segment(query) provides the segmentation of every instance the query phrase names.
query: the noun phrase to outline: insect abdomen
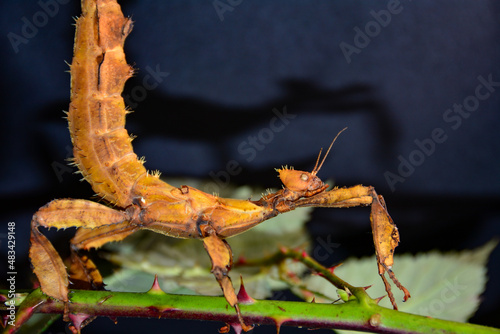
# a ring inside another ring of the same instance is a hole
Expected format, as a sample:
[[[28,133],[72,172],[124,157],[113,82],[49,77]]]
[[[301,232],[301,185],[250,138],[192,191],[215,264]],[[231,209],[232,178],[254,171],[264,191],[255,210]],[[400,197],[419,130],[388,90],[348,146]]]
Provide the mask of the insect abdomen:
[[[147,171],[133,151],[130,137],[125,128],[125,117],[127,113],[121,93],[127,79],[132,76],[133,70],[126,62],[123,50],[123,43],[132,26],[131,20],[124,17],[118,4],[105,3],[96,7],[89,6],[89,11],[83,13],[83,17],[79,18],[76,25],[77,29],[73,62],[71,66],[71,103],[68,115],[69,127],[73,144],[74,162],[97,194],[109,202],[122,207],[130,205],[132,200],[130,192],[138,177]]]

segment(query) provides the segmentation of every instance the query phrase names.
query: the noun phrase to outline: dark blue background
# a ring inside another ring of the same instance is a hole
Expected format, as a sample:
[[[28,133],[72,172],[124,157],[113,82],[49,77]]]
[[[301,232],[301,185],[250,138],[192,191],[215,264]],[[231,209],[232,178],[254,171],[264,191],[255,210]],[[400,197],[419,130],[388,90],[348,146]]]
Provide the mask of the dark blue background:
[[[242,169],[229,180],[236,184],[257,184],[267,187],[280,187],[274,168],[286,164],[310,171],[320,147],[326,147],[339,130],[347,126],[319,174],[324,179],[333,179],[339,185],[372,184],[385,198],[391,214],[400,229],[402,242],[396,253],[475,248],[500,234],[500,139],[500,87],[496,87],[461,124],[446,121],[447,110],[474,95],[482,77],[500,83],[500,4],[496,1],[401,1],[389,18],[383,14],[391,1],[326,2],[318,1],[232,1],[231,9],[219,15],[212,1],[182,1],[122,1],[123,11],[137,23],[125,46],[128,61],[139,71],[128,83],[126,89],[136,112],[128,116],[127,129],[139,137],[133,142],[137,154],[146,156],[148,169],[159,169],[167,176],[187,176],[210,179],[210,175],[221,175],[229,161],[235,160]],[[80,14],[79,1],[68,1],[50,9],[47,15],[39,1],[2,2],[0,6],[2,111],[0,193],[2,234],[8,221],[17,222],[17,266],[28,266],[27,254],[30,216],[49,200],[62,197],[91,198],[91,188],[63,166],[71,148],[67,125],[62,117],[69,104],[69,77],[65,62],[71,62],[74,31],[73,18]],[[316,210],[309,227],[313,236],[329,235],[342,246],[324,263],[331,264],[351,255],[361,256],[373,254],[367,208],[343,210]],[[472,322],[499,327],[500,293],[500,251],[495,249],[489,264],[489,281],[483,302]],[[157,332],[178,326],[188,330],[219,328],[219,324],[178,321],[141,321],[142,326],[158,326]],[[392,188],[386,180],[387,171],[397,174],[401,158],[420,164]],[[414,141],[426,141],[437,127],[444,131],[446,138],[426,156]],[[269,131],[274,108],[284,110],[294,117],[281,131]],[[148,68],[170,73],[155,88],[146,91]],[[108,321],[102,319],[91,330],[128,330],[136,321],[120,319],[118,327],[107,328]],[[27,21],[38,24],[37,31],[24,31],[26,43],[12,44],[12,33],[21,36]],[[348,62],[339,45],[361,45]],[[259,139],[259,149],[252,156],[243,149],[250,147],[250,135]],[[372,38],[354,41],[357,29],[370,29]],[[0,267],[7,263],[3,241]],[[375,22],[375,16],[382,16],[384,27]],[[28,277],[19,277],[25,287],[29,287]]]

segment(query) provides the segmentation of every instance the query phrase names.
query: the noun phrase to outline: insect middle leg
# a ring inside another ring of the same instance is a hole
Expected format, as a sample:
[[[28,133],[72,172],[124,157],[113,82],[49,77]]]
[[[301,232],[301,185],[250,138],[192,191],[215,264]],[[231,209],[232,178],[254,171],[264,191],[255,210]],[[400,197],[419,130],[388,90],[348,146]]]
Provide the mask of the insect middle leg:
[[[232,252],[228,243],[223,239],[216,235],[214,230],[208,225],[205,225],[201,227],[202,234],[205,236],[203,240],[204,246],[210,257],[212,264],[212,272],[219,284],[227,301],[236,311],[240,325],[245,332],[250,331],[254,327],[245,324],[240,311],[238,303],[238,299],[230,278],[228,275],[232,265]]]
[[[100,274],[93,262],[85,255],[79,253],[80,249],[87,250],[94,248],[99,248],[103,245],[109,242],[118,241],[122,240],[139,229],[138,225],[132,224],[128,221],[99,227],[93,229],[79,228],[75,236],[71,241],[71,256],[70,279],[73,285],[80,289],[89,289],[98,290],[103,289],[104,285]]]

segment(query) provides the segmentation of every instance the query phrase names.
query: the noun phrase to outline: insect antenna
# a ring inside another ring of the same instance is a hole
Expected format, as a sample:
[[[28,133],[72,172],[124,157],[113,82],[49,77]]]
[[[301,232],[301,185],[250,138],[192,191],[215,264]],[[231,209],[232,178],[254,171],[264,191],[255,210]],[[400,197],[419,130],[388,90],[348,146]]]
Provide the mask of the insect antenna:
[[[328,149],[321,162],[318,167],[318,162],[319,162],[322,150],[322,147],[320,150],[315,166],[311,173],[311,174],[316,175],[319,170],[320,170],[328,155],[334,143],[340,134],[348,128],[346,126],[345,128],[338,132],[338,133],[333,140]]]

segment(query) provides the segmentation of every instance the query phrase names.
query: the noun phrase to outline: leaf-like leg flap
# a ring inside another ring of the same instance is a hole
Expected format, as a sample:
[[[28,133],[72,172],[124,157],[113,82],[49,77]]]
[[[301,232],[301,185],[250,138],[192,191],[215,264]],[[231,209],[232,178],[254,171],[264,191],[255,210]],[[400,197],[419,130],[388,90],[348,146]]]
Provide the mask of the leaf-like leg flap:
[[[400,241],[398,229],[387,211],[383,197],[379,195],[372,189],[371,191],[373,200],[371,208],[371,213],[370,217],[379,273],[384,283],[386,291],[395,310],[397,310],[397,305],[391,292],[391,288],[384,275],[386,271],[397,287],[405,293],[404,300],[405,301],[410,297],[410,293],[397,279],[392,271],[392,267],[394,262],[394,252]]]
[[[37,216],[36,225],[49,228],[54,226],[58,229],[72,227],[84,227],[90,229],[101,226],[114,224],[123,222],[129,219],[129,214],[125,211],[119,211],[98,203],[86,200],[74,199],[58,199],[51,202],[39,209],[35,215]]]
[[[249,326],[244,323],[238,304],[238,300],[230,278],[228,275],[232,265],[232,252],[228,243],[213,233],[203,239],[204,246],[208,253],[212,263],[212,272],[217,280],[222,289],[225,298],[230,305],[235,308],[240,324],[245,332],[251,330],[254,326]]]
[[[386,210],[385,204],[382,198],[374,193],[370,217],[374,242],[377,256],[379,271],[379,275],[385,273],[386,269],[391,269],[394,262],[393,256],[395,248],[396,248],[399,242],[399,231]]]
[[[37,228],[32,228],[30,240],[31,244],[29,255],[33,266],[33,270],[39,280],[42,291],[49,296],[64,302],[68,302],[68,276],[62,260],[52,245],[46,237],[39,232]],[[36,220],[36,214],[34,218]]]

